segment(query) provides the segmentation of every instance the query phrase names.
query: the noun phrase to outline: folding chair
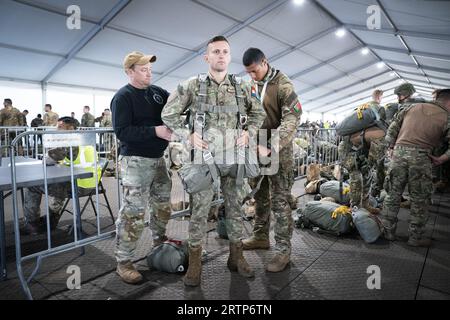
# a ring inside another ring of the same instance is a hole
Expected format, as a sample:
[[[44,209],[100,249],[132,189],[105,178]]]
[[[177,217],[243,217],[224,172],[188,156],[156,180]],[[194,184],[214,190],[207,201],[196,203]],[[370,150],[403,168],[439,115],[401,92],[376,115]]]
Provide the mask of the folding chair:
[[[106,207],[108,210],[114,225],[115,219],[106,194],[106,191],[102,183],[102,179],[105,171],[110,161],[108,160],[101,159],[97,165],[102,165],[101,170],[100,178],[98,184],[98,195],[103,194],[106,204],[99,203],[99,205]],[[78,194],[79,198],[88,197],[87,201],[85,203],[80,212],[80,217],[86,209],[89,203],[91,203],[93,209],[96,217],[97,216],[97,212],[95,204],[92,198],[96,195],[96,188],[88,188],[90,189],[82,188],[78,188]],[[67,205],[72,198],[72,194],[70,192],[60,213],[61,217],[66,211],[73,215],[73,212],[67,209]]]

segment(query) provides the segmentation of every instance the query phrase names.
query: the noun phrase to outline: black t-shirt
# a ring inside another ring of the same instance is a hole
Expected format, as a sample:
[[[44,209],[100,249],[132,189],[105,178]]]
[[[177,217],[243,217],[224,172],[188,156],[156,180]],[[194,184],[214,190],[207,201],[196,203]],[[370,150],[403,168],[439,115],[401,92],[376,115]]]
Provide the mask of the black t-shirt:
[[[155,133],[155,127],[163,124],[161,117],[162,110],[169,96],[169,92],[157,86],[152,85],[146,89],[138,89],[129,84],[119,90],[113,98],[111,104],[113,128],[117,137],[120,141],[120,154],[124,156],[138,156],[150,158],[158,158],[163,156],[164,151],[168,145],[167,141],[157,137]]]

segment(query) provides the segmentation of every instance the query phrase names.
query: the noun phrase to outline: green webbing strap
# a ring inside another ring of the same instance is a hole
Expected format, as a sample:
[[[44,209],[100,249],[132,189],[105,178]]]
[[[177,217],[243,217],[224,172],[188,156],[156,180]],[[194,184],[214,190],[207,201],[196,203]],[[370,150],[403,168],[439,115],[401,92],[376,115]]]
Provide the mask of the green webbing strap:
[[[238,118],[238,125],[239,133],[240,135],[244,129],[245,131],[247,124],[247,113],[245,107],[245,96],[241,86],[242,79],[236,76],[232,76],[232,83],[234,84],[236,95],[236,99],[238,110],[237,114]],[[236,186],[242,186],[243,184],[245,172],[246,148],[245,146],[243,147],[239,147],[237,151],[237,162],[238,160],[236,179]]]
[[[217,113],[232,113],[236,114],[239,110],[237,105],[224,105],[226,106],[213,105],[204,103],[200,103],[198,109],[198,111],[204,112]]]

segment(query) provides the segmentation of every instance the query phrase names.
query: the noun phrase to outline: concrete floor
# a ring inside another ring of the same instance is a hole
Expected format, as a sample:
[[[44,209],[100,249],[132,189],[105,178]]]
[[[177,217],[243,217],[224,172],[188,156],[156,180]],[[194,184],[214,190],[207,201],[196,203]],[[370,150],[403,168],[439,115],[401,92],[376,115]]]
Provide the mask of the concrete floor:
[[[273,274],[265,272],[265,267],[274,252],[262,250],[245,252],[246,257],[256,273],[255,279],[244,279],[227,269],[228,241],[218,238],[214,223],[210,223],[204,247],[207,253],[203,259],[202,285],[197,288],[185,288],[182,281],[182,274],[170,274],[149,270],[145,258],[151,245],[151,235],[147,227],[138,245],[135,261],[146,280],[139,285],[124,284],[115,273],[114,238],[87,246],[83,256],[78,249],[44,259],[40,272],[30,286],[34,299],[96,299],[101,300],[114,299],[183,300],[199,299],[216,300],[265,300],[273,299],[284,300],[325,299],[445,299],[450,300],[450,194],[434,195],[428,227],[428,232],[434,239],[432,248],[412,248],[406,245],[408,210],[402,209],[399,216],[398,241],[390,242],[380,239],[375,244],[367,244],[357,235],[338,237],[315,233],[310,230],[294,229],[292,259],[288,268],[281,273]],[[0,299],[25,299],[15,269],[10,197],[6,200],[8,280],[0,282]],[[188,220],[178,218],[169,222],[168,231],[170,238],[187,239]],[[71,222],[72,216],[66,213],[53,238],[55,245],[71,241],[66,231]],[[74,265],[81,268],[81,290],[71,290],[67,289],[68,267]],[[24,237],[22,247],[25,253],[29,253],[45,247],[46,239],[45,235],[36,237]],[[369,266],[380,267],[382,288],[369,290],[367,286]],[[118,210],[116,182],[113,178],[104,178],[115,216]],[[303,181],[299,179],[294,186],[292,193],[298,197],[298,205],[302,206],[312,197],[303,195]],[[89,209],[83,216],[86,233],[95,232],[93,211]],[[114,226],[106,211],[102,208],[101,225],[107,230],[113,230]],[[32,271],[33,263],[27,261],[22,265],[27,276]],[[175,189],[173,194],[174,202],[182,199],[181,189]],[[253,228],[251,222],[244,222],[246,236]],[[272,246],[274,241],[272,232]]]

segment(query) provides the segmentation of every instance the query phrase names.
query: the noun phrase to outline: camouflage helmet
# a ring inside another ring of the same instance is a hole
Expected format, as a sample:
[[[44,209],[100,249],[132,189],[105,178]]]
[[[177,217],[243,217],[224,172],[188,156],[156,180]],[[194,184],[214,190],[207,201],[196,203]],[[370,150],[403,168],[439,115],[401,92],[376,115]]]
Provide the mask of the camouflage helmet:
[[[413,85],[409,83],[404,83],[395,88],[394,92],[397,96],[401,95],[406,96],[410,96],[414,93],[416,92],[416,91]]]

